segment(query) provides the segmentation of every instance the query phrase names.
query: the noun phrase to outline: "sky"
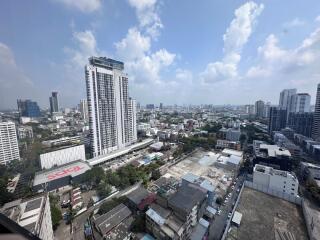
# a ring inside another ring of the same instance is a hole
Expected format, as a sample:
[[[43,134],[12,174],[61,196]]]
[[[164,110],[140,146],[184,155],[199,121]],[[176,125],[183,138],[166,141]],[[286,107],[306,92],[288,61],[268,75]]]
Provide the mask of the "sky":
[[[177,104],[231,104],[235,105],[251,104],[260,99],[278,104],[280,90],[287,88],[297,88],[298,92],[308,92],[314,104],[317,85],[320,81],[320,0],[283,0],[251,1],[232,0],[227,1],[209,0],[101,0],[36,0],[24,1],[12,0],[2,2],[0,10],[0,109],[16,108],[16,100],[20,98],[36,100],[42,108],[49,108],[49,97],[52,91],[58,91],[60,107],[73,107],[86,97],[84,73],[84,67],[90,56],[104,56],[123,61],[129,77],[129,95],[142,104],[152,103]]]

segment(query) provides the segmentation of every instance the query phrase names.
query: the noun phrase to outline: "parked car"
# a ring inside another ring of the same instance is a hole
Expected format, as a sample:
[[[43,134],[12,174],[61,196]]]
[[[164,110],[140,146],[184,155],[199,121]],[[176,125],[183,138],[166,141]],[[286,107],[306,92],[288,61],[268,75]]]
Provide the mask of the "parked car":
[[[231,211],[228,215],[228,219],[230,219],[232,215]]]
[[[221,210],[218,210],[216,214],[219,216],[221,215]]]

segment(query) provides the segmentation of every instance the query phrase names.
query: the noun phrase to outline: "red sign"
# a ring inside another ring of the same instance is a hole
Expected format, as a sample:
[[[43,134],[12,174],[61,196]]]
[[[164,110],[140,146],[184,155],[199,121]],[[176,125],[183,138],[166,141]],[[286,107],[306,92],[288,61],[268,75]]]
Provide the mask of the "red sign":
[[[50,174],[47,176],[48,180],[52,180],[63,177],[69,175],[74,172],[77,172],[84,168],[85,167],[75,166],[73,167],[72,167],[65,169],[61,171],[53,172],[55,173]]]

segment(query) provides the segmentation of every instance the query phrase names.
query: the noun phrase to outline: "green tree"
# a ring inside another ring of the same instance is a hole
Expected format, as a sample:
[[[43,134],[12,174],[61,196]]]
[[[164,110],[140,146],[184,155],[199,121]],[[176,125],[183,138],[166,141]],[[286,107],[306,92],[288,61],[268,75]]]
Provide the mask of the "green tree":
[[[49,196],[50,202],[51,216],[53,229],[55,230],[58,226],[59,225],[61,220],[62,220],[62,214],[60,210],[57,206],[57,205],[59,202],[59,201],[58,197],[51,194]]]
[[[109,195],[111,192],[111,186],[108,184],[104,182],[102,182],[98,185],[97,190],[97,194],[99,195],[100,199],[102,199],[108,196],[109,196]]]
[[[247,138],[245,133],[244,135],[243,132],[240,136],[239,140],[241,145],[241,149],[243,149],[243,145],[245,142]]]

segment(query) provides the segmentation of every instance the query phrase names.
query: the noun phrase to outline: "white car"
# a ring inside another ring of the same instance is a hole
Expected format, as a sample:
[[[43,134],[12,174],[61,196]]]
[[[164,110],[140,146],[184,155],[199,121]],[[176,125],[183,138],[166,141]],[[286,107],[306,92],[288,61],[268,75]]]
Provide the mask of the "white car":
[[[228,219],[230,219],[232,215],[231,211],[228,215]]]
[[[218,210],[216,214],[219,216],[221,215],[221,210]]]

